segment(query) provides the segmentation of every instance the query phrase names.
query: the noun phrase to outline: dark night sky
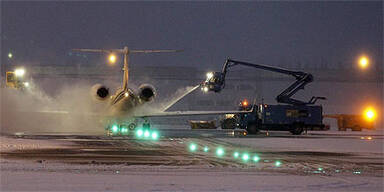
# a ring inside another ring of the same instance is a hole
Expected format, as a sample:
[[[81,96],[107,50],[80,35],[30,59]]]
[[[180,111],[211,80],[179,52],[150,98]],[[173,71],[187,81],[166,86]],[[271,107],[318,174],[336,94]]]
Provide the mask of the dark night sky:
[[[383,1],[359,2],[19,2],[1,1],[1,27],[2,63],[9,62],[6,56],[10,50],[15,54],[14,63],[27,65],[31,63],[50,64],[64,64],[74,61],[89,63],[100,62],[102,56],[88,56],[74,59],[69,54],[70,48],[119,48],[126,45],[134,49],[185,49],[183,53],[142,56],[133,56],[133,63],[145,65],[169,65],[186,66],[199,65],[210,68],[219,69],[226,57],[230,56],[238,59],[280,66],[289,66],[299,61],[305,65],[318,65],[324,61],[331,67],[338,63],[345,65],[351,65],[358,55],[364,53],[371,57],[376,66],[383,64]]]

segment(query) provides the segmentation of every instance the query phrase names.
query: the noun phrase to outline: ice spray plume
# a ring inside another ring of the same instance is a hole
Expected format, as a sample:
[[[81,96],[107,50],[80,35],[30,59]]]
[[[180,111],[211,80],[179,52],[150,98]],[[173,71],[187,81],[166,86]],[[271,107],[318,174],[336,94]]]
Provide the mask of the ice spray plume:
[[[99,117],[91,114],[102,111],[102,107],[96,104],[90,99],[89,90],[90,85],[81,83],[77,83],[76,85],[69,85],[60,89],[59,94],[54,97],[47,96],[43,91],[36,87],[33,89],[23,91],[5,88],[1,88],[0,95],[1,106],[0,115],[0,133],[11,133],[22,132],[27,133],[56,132],[63,133],[68,132],[75,133],[90,133],[101,132],[104,130],[100,126]]]
[[[174,100],[169,101],[165,108],[164,107],[162,111],[166,111],[167,110],[180,100],[195,90],[201,85],[199,84],[193,87],[188,87],[184,88],[186,89],[184,93],[180,95],[177,93],[180,91],[177,91],[175,95],[177,96],[173,99]]]
[[[195,86],[188,86],[183,88],[179,88],[175,93],[170,96],[166,97],[168,99],[159,102],[159,101],[153,103],[148,105],[143,105],[135,110],[136,115],[148,114],[165,112],[166,110],[170,108],[179,101],[186,96],[198,88],[201,85],[197,85]]]

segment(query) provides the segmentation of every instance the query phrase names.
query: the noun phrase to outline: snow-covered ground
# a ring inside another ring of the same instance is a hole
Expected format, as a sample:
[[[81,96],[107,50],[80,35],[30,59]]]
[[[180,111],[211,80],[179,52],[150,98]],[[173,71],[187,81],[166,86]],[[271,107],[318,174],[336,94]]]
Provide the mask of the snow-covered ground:
[[[70,137],[48,136],[46,140],[41,136],[27,139],[5,136],[0,136],[1,147],[0,176],[0,191],[383,191],[383,134],[379,132],[363,132],[359,133],[351,132],[311,132],[310,134],[297,137],[284,133],[277,137],[218,138],[190,138],[163,139],[157,142],[136,142],[132,140],[99,140],[94,137]],[[206,145],[210,147],[221,146],[225,147],[228,157],[216,158],[212,153],[197,152],[193,153],[189,152],[186,147],[191,142],[195,142],[200,146]],[[231,159],[230,151],[241,150],[259,154],[261,159],[259,163],[247,164]],[[272,163],[277,159],[282,162],[282,166],[276,167]]]
[[[325,131],[309,132],[309,134],[298,137],[274,137],[252,138],[244,138],[240,139],[234,138],[225,138],[224,141],[257,149],[260,148],[264,150],[283,151],[306,151],[331,152],[354,153],[378,153],[383,154],[384,140],[384,135],[382,129],[377,131],[352,132]]]
[[[139,169],[117,169],[95,170],[85,171],[80,168],[71,169],[67,171],[57,171],[42,167],[38,170],[29,170],[25,168],[29,166],[24,165],[24,170],[2,170],[1,177],[1,191],[383,191],[383,177],[366,177],[358,175],[352,176],[344,176],[302,175],[295,175],[280,173],[237,170],[213,169],[182,169],[152,168],[148,167]]]
[[[45,140],[29,139],[13,138],[1,136],[0,139],[0,152],[12,151],[17,150],[40,149],[55,148],[65,148],[68,143],[68,142],[56,140]]]

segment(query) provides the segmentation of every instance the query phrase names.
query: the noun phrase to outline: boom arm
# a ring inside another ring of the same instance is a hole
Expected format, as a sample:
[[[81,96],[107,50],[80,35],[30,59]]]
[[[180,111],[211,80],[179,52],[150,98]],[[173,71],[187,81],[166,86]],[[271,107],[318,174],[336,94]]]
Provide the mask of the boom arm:
[[[206,75],[208,76],[207,80],[203,84],[203,90],[207,91],[211,91],[220,92],[225,86],[225,77],[227,72],[229,68],[238,65],[242,65],[256,68],[264,70],[269,71],[280,73],[288,75],[295,77],[296,81],[290,85],[287,89],[283,90],[276,98],[276,101],[280,103],[284,103],[296,105],[302,105],[313,104],[319,99],[326,99],[323,97],[313,97],[307,102],[306,102],[291,98],[293,95],[301,89],[304,89],[305,85],[313,81],[313,77],[311,74],[299,71],[293,71],[281,68],[264,65],[251,63],[229,59],[227,59],[223,67],[222,72],[217,72]]]

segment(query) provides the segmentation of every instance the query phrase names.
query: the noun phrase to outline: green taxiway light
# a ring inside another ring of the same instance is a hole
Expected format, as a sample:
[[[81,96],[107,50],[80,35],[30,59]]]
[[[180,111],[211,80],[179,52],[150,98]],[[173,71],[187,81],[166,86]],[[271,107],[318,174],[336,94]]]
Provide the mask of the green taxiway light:
[[[192,152],[196,151],[197,149],[197,145],[193,143],[192,142],[189,146],[189,150]]]
[[[136,131],[136,135],[139,137],[142,137],[143,135],[143,130],[139,129]]]
[[[127,133],[128,131],[128,129],[124,127],[122,128],[121,129],[122,134],[123,133]]]
[[[318,171],[322,171],[324,169],[320,167],[319,166]]]
[[[144,137],[148,138],[150,135],[150,133],[147,129],[144,133]]]
[[[117,125],[113,125],[112,128],[112,132],[116,133],[118,130],[118,126]]]
[[[153,140],[159,139],[158,138],[158,133],[154,131],[155,132],[152,132],[151,136]]]
[[[242,155],[242,160],[244,161],[248,161],[249,159],[249,154],[245,153]]]
[[[216,154],[216,155],[220,157],[224,155],[225,153],[224,149],[219,147],[218,149],[217,147]]]
[[[254,156],[253,159],[254,162],[257,162],[261,159],[257,156]]]
[[[233,157],[234,155],[235,160],[236,159],[239,157],[239,153],[238,152],[234,152]]]
[[[206,145],[203,149],[204,152],[208,152],[209,150],[209,149]]]
[[[281,166],[281,162],[280,161],[276,161],[275,164],[276,167],[280,167]]]

